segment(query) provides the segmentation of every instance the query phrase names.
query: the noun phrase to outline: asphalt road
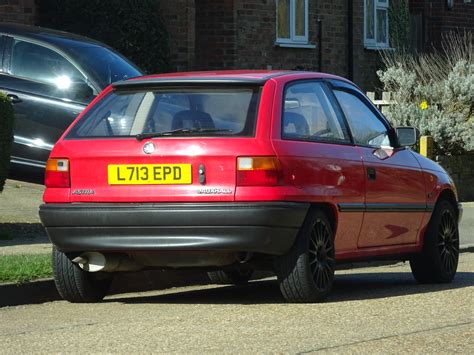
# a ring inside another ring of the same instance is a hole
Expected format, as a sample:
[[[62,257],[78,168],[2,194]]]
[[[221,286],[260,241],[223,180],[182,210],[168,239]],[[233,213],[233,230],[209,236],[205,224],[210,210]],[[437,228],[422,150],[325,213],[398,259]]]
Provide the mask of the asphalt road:
[[[107,297],[104,303],[83,305],[57,301],[42,304],[0,308],[0,353],[59,352],[90,353],[102,352],[217,353],[279,352],[292,353],[320,352],[341,353],[474,353],[474,253],[461,254],[458,274],[451,285],[418,285],[413,280],[407,264],[400,264],[388,267],[368,268],[338,272],[332,296],[323,304],[285,304],[279,294],[275,279],[256,281],[247,286],[199,286]]]

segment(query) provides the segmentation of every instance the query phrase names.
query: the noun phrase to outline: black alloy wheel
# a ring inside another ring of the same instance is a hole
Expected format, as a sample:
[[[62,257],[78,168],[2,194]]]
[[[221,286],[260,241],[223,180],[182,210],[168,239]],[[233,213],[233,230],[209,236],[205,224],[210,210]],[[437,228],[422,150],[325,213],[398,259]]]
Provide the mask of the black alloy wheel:
[[[444,269],[447,273],[452,274],[456,272],[459,253],[459,239],[457,229],[457,222],[455,217],[449,209],[445,209],[442,214],[438,230],[438,245],[439,253]]]
[[[424,236],[422,252],[412,257],[410,263],[413,275],[419,283],[444,283],[451,282],[455,275],[457,270],[459,255],[459,235],[457,214],[452,203],[446,200],[441,200],[437,204],[427,228]]]
[[[322,291],[326,290],[332,282],[334,271],[334,249],[332,239],[332,234],[330,228],[323,219],[319,218],[315,222],[311,231],[311,235],[309,239],[309,246],[308,250],[309,264],[313,278],[313,280],[317,288]]]

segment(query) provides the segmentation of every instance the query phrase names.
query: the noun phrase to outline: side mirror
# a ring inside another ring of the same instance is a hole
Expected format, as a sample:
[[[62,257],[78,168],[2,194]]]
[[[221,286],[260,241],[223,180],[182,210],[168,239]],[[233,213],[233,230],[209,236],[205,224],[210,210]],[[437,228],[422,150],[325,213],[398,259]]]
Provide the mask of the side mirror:
[[[417,142],[417,132],[416,128],[412,127],[398,127],[396,129],[399,145],[404,147],[408,146],[412,146],[416,144]]]

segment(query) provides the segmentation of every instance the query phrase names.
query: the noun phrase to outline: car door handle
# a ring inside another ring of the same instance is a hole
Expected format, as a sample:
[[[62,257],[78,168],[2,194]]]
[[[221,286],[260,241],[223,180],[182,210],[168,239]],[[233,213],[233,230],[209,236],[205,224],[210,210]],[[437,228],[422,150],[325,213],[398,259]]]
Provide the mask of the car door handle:
[[[22,101],[17,95],[9,94],[8,93],[7,97],[10,98],[10,99],[13,105],[14,104],[21,103]]]
[[[375,180],[376,178],[376,169],[371,167],[368,167],[367,170],[367,174],[368,180]]]

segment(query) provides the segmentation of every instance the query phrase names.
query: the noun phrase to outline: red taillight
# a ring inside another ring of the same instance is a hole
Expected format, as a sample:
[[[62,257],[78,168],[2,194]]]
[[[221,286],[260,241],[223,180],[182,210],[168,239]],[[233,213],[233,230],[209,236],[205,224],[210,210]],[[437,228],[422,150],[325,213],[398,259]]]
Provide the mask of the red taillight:
[[[69,168],[69,163],[68,159],[48,159],[46,166],[45,175],[45,186],[52,188],[70,187]]]
[[[279,161],[276,157],[237,157],[237,186],[270,186],[279,185],[281,181],[281,169]]]

